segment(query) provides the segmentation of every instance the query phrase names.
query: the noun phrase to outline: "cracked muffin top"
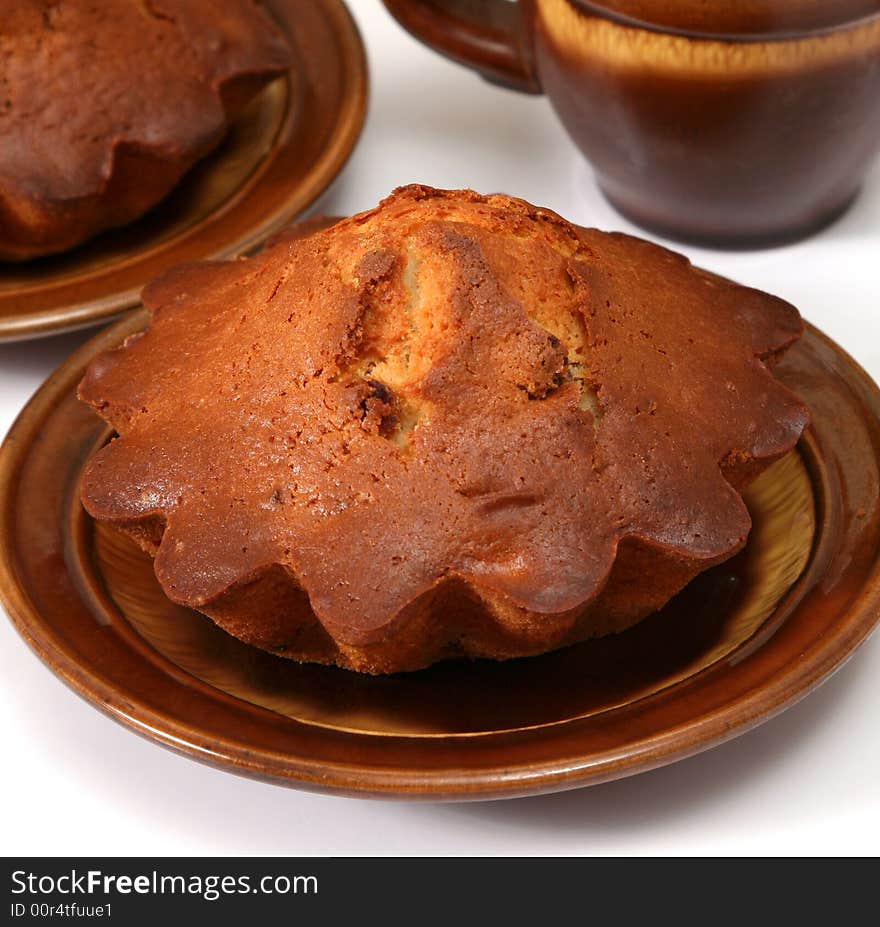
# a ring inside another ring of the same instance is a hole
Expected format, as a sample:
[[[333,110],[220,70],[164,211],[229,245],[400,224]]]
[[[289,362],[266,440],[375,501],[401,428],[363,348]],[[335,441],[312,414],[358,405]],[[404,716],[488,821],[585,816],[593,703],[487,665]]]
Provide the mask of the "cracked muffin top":
[[[801,317],[788,303],[697,270],[684,257],[636,238],[575,227],[552,212],[509,197],[410,186],[398,190],[375,209],[300,240],[278,242],[250,260],[179,267],[149,286],[143,296],[153,324],[92,364],[79,391],[121,435],[92,458],[83,480],[83,500],[91,515],[126,525],[159,524],[156,574],[171,599],[200,609],[279,564],[307,594],[317,619],[334,638],[367,642],[386,632],[406,607],[452,577],[480,597],[544,615],[564,613],[596,598],[606,582],[622,538],[635,538],[674,557],[710,565],[740,549],[749,530],[749,516],[738,491],[758,468],[792,448],[806,423],[806,409],[768,370],[767,363],[800,335]]]
[[[150,166],[141,177],[124,177],[121,187],[137,181],[149,191],[156,184],[150,174],[161,174],[159,196],[167,192],[166,178],[156,161],[169,161],[176,167],[172,181],[218,142],[229,120],[257,89],[290,66],[288,43],[257,0],[5,0],[0,0],[0,257],[24,257],[68,246],[102,227],[131,219],[126,210],[128,189],[114,189],[125,206],[108,205],[101,222],[90,216],[87,229],[77,230],[72,206],[105,193],[120,159],[134,150],[150,154]],[[73,235],[45,227],[66,218]],[[137,198],[136,211],[144,211],[157,197]]]

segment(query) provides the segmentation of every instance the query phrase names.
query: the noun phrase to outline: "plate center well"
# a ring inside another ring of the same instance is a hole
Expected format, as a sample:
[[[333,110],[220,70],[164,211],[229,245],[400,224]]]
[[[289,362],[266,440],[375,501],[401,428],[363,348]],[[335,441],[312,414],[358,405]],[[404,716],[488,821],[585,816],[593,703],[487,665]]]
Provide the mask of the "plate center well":
[[[94,563],[121,617],[165,659],[205,683],[245,701],[296,720],[335,729],[382,735],[432,736],[470,735],[539,726],[590,716],[632,703],[684,680],[731,654],[763,625],[808,564],[815,533],[814,500],[809,476],[799,453],[795,450],[767,470],[744,494],[754,523],[746,549],[729,561],[701,575],[661,611],[626,632],[573,646],[547,655],[499,663],[454,661],[414,673],[372,677],[330,667],[301,665],[252,648],[227,635],[202,614],[175,605],[166,599],[155,577],[151,558],[121,533],[106,525],[92,523]]]

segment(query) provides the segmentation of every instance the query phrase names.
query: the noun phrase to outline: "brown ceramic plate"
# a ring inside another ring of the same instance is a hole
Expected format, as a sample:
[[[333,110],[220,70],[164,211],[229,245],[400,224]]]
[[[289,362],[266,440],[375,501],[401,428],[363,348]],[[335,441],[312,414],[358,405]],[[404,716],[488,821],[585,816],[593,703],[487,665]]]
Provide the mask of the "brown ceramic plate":
[[[367,75],[364,51],[358,32],[342,0],[267,0],[267,4],[290,39],[296,55],[291,75],[271,84],[252,102],[219,149],[189,172],[165,201],[136,223],[107,233],[66,254],[0,267],[0,342],[49,334],[99,323],[137,305],[140,288],[170,265],[203,259],[229,257],[248,252],[314,202],[339,172],[360,134],[366,109]]]
[[[747,494],[754,525],[747,548],[735,559],[701,576],[662,612],[622,635],[582,644],[546,656],[503,663],[450,663],[412,674],[375,678],[327,667],[301,666],[250,648],[220,632],[206,617],[168,603],[157,585],[150,560],[125,538],[87,518],[78,500],[78,486],[84,462],[110,437],[105,423],[74,397],[75,386],[90,359],[146,324],[141,310],[93,339],[59,369],[28,404],[0,450],[0,596],[20,633],[46,664],[84,698],[137,732],[185,755],[236,772],[302,788],[414,798],[476,798],[521,795],[595,783],[669,763],[742,733],[802,697],[842,664],[873,627],[880,613],[880,392],[845,353],[812,327],[777,370],[810,406],[814,422],[797,449],[766,472]]]

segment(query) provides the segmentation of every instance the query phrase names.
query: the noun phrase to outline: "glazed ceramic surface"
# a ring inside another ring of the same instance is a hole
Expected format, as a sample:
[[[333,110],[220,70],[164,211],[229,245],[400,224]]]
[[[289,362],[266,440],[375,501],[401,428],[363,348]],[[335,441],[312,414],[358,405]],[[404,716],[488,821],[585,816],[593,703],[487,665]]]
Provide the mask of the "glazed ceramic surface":
[[[206,616],[171,605],[159,590],[150,559],[121,535],[88,519],[79,502],[79,479],[87,458],[111,436],[104,422],[74,397],[76,385],[90,359],[146,325],[146,314],[139,311],[94,339],[62,366],[29,403],[0,450],[0,596],[19,632],[47,665],[86,700],[145,737],[213,766],[287,785],[318,790],[412,798],[486,798],[557,790],[604,781],[671,762],[741,733],[800,698],[840,666],[872,629],[880,613],[880,396],[875,385],[840,349],[814,328],[787,354],[776,373],[808,402],[814,422],[796,451],[774,465],[750,489],[746,498],[755,523],[747,547],[738,557],[699,577],[671,605],[630,631],[539,657],[504,663],[452,662],[416,673],[376,678],[320,666],[302,666],[250,648],[221,633]]]
[[[304,210],[324,191],[342,167],[359,136],[366,107],[367,79],[364,49],[342,0],[268,0],[268,5],[291,42],[296,60],[290,75],[268,86],[249,106],[217,151],[198,164],[157,208],[130,226],[108,232],[69,253],[18,264],[0,265],[0,342],[79,328],[107,320],[137,305],[141,287],[168,266],[195,260],[228,257],[248,252]]]
[[[803,237],[833,220],[852,202],[880,146],[880,1],[848,0],[834,4],[803,0],[742,0],[721,4],[657,0],[520,0],[517,7],[500,0],[475,7],[461,0],[386,0],[386,5],[407,28],[429,44],[497,81],[547,94],[575,143],[590,161],[601,189],[618,209],[638,224],[674,238],[728,246],[753,246]]]

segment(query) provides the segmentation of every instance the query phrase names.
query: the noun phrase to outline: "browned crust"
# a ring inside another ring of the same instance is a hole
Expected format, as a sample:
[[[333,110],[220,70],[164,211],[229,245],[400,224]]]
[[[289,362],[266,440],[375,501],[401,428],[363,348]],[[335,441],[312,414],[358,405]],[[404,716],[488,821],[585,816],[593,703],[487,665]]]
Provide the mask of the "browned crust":
[[[126,225],[160,202],[192,166],[216,146],[242,109],[265,85],[289,69],[290,54],[285,40],[263,9],[250,0],[232,0],[218,17],[215,4],[177,0],[146,0],[141,5],[111,0],[89,6],[24,0],[11,12],[0,14],[0,225],[0,260],[22,260],[69,249],[108,228]],[[175,107],[182,113],[176,126],[167,115]],[[96,108],[90,123],[88,107]]]
[[[179,268],[152,284],[143,296],[154,317],[152,329],[93,362],[79,391],[123,436],[93,458],[83,478],[83,501],[92,516],[117,523],[157,556],[156,573],[170,598],[203,611],[236,637],[293,659],[323,661],[367,672],[411,670],[451,656],[507,658],[534,654],[629,626],[661,606],[696,574],[741,550],[751,525],[739,491],[763,469],[794,446],[808,418],[801,402],[773,379],[765,364],[800,335],[798,312],[782,301],[693,269],[683,257],[637,239],[574,227],[553,213],[507,197],[409,186],[373,209],[302,241],[281,241],[253,260]]]

